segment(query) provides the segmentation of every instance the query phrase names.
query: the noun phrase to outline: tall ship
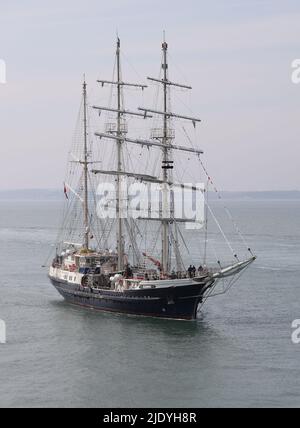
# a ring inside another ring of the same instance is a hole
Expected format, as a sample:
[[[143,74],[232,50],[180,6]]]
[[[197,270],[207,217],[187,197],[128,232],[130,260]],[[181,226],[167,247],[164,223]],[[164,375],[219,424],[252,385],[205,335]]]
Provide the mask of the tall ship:
[[[69,156],[68,169],[64,184],[65,201],[62,222],[57,240],[55,256],[49,268],[49,277],[53,285],[66,301],[72,304],[96,310],[172,319],[195,320],[199,310],[208,298],[227,291],[256,258],[247,245],[229,211],[225,206],[226,219],[231,222],[234,233],[229,233],[233,243],[229,240],[212,206],[219,211],[221,198],[203,162],[203,151],[199,148],[196,130],[199,119],[188,114],[175,113],[172,109],[172,96],[190,91],[190,85],[176,83],[170,79],[169,54],[167,41],[162,42],[162,57],[159,77],[147,77],[155,92],[154,106],[146,107],[126,108],[125,95],[131,94],[134,99],[144,95],[150,90],[145,83],[130,83],[123,79],[121,64],[121,45],[118,37],[113,76],[112,80],[98,80],[99,91],[107,92],[109,104],[90,103],[87,93],[87,85],[84,79],[81,106]],[[219,256],[222,244],[229,250],[224,260]],[[243,247],[241,255],[234,246]],[[210,252],[210,244],[215,248]]]

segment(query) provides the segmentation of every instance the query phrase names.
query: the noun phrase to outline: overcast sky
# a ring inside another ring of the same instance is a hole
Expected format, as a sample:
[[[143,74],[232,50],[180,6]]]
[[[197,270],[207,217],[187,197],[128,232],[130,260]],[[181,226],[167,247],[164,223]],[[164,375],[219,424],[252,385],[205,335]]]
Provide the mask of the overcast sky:
[[[128,80],[136,80],[137,76],[156,76],[159,70],[162,30],[166,30],[172,61],[177,64],[188,82],[193,86],[192,108],[202,119],[199,132],[200,140],[199,144],[204,151],[207,165],[219,188],[226,190],[300,190],[300,86],[291,82],[291,62],[300,56],[300,1],[252,0],[109,0],[54,0],[50,1],[26,0],[0,0],[0,58],[7,63],[7,85],[0,84],[0,189],[23,188],[60,188],[65,172],[67,155],[79,105],[82,75],[86,73],[91,88],[98,77],[110,78],[114,57],[116,30],[120,35],[126,58],[136,71],[128,74]]]

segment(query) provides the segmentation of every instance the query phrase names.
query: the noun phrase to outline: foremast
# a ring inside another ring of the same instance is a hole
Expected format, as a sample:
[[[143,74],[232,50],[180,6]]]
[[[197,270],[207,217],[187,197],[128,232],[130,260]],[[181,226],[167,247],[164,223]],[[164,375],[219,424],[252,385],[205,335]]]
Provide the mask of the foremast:
[[[168,74],[168,69],[167,54],[168,46],[165,40],[162,45],[163,53],[163,61],[162,66],[164,78],[163,81],[163,110],[164,114],[163,121],[163,137],[162,141],[164,146],[163,151],[163,183],[162,218],[162,261],[161,263],[163,274],[167,274],[170,270],[169,265],[169,222],[167,221],[169,208],[168,193],[169,169],[171,166],[169,165],[168,134],[168,122],[169,120],[166,115],[168,108],[168,90],[167,86]]]
[[[162,245],[161,262],[162,274],[167,277],[170,272],[170,262],[171,256],[170,252],[171,240],[171,224],[174,223],[174,200],[173,193],[169,190],[170,183],[173,183],[173,178],[171,172],[173,169],[173,162],[170,154],[175,147],[171,142],[173,138],[170,126],[170,122],[172,118],[178,118],[192,121],[194,125],[201,120],[200,119],[183,116],[173,113],[169,110],[168,99],[170,86],[175,86],[186,89],[193,89],[189,86],[183,85],[169,81],[168,52],[168,44],[165,39],[162,44],[163,56],[162,66],[163,74],[162,80],[148,77],[148,80],[163,84],[163,112],[141,108],[138,109],[144,111],[146,118],[149,112],[163,116],[163,131],[162,136],[157,135],[157,139],[161,139],[163,156],[162,165],[162,218]],[[178,239],[174,238],[175,252],[178,266],[181,265],[178,246]],[[175,223],[175,235],[177,235],[177,226]],[[198,155],[203,151],[195,151]]]

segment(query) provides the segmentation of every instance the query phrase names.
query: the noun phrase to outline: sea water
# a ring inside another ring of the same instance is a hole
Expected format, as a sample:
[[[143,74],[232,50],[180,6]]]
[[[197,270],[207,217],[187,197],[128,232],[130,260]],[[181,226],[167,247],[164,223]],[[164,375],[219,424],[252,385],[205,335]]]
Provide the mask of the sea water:
[[[258,259],[227,294],[209,299],[201,312],[200,319],[194,322],[165,320],[96,312],[70,306],[64,302],[48,280],[46,270],[41,268],[56,238],[61,203],[54,201],[32,201],[0,200],[0,241],[1,247],[0,278],[0,318],[6,323],[6,344],[0,344],[0,407],[78,406],[83,407],[209,407],[300,406],[300,346],[291,341],[293,319],[300,319],[300,201],[256,200],[227,201]]]

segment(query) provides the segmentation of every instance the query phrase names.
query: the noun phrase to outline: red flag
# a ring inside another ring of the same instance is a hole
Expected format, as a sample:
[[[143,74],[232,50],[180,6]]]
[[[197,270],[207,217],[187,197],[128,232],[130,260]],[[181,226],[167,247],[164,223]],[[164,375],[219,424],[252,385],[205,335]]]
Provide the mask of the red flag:
[[[64,192],[66,199],[70,199],[68,198],[67,189],[65,183],[64,184]]]

